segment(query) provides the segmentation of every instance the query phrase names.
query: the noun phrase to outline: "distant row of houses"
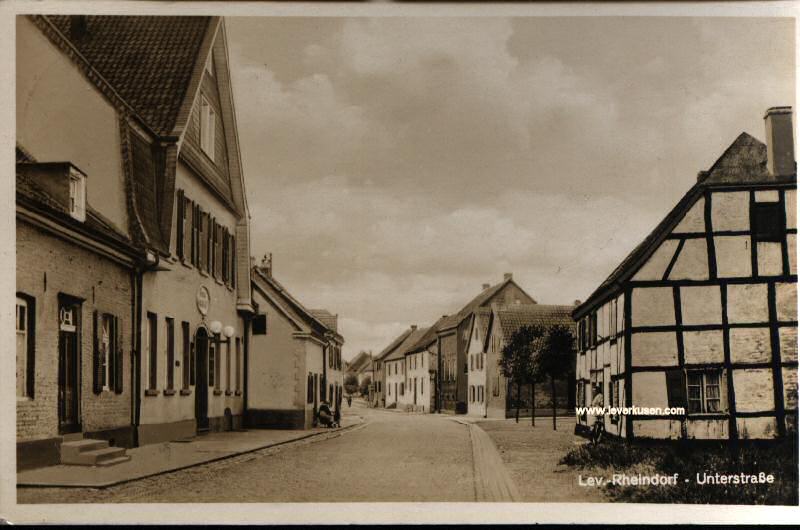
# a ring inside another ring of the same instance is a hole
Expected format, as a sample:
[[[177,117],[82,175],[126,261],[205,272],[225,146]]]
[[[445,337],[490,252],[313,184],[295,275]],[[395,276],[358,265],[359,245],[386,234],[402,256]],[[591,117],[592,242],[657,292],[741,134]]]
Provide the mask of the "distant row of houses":
[[[26,16],[17,19],[16,278],[16,413],[18,469],[60,462],[109,465],[127,459],[125,448],[247,426],[310,427],[321,401],[336,402],[342,395],[341,337],[334,314],[306,309],[272,278],[271,270],[252,266],[248,210],[231,86],[225,23],[216,17]]]
[[[541,306],[506,274],[504,281],[494,286],[484,285],[482,292],[456,313],[441,318],[429,328],[410,327],[376,356],[359,359],[358,372],[370,375],[374,386],[369,398],[374,406],[426,411],[445,411],[487,417],[506,417],[517,404],[517,395],[499,370],[499,354],[511,335],[525,325],[571,325],[576,336],[575,379],[560,383],[556,406],[564,412],[576,415],[576,431],[588,432],[596,420],[603,422],[608,433],[627,438],[689,439],[756,439],[780,437],[797,430],[797,371],[796,168],[791,107],[777,107],[766,110],[766,145],[743,132],[708,170],[700,172],[696,183],[645,240],[631,252],[585,302],[570,306]],[[629,414],[579,415],[574,406],[590,406],[599,393],[604,407],[629,408]],[[523,395],[520,405],[526,414],[533,401]],[[550,396],[536,394],[536,405]]]
[[[534,402],[527,387],[522,394],[509,388],[509,382],[497,366],[504,346],[515,332],[525,326],[544,326],[565,325],[574,330],[575,326],[569,314],[575,306],[540,305],[514,281],[512,274],[506,273],[502,282],[495,285],[484,284],[479,294],[454,314],[443,316],[430,327],[411,326],[374,357],[365,354],[355,359],[350,368],[362,378],[369,376],[372,382],[369,400],[373,406],[423,412],[447,412],[486,417],[506,417],[519,405],[523,414],[531,414]],[[573,406],[574,380],[559,381],[556,404],[561,413],[570,413]],[[535,389],[535,404],[542,409],[552,405],[552,396],[543,389]],[[564,362],[568,364],[573,361],[565,355]]]

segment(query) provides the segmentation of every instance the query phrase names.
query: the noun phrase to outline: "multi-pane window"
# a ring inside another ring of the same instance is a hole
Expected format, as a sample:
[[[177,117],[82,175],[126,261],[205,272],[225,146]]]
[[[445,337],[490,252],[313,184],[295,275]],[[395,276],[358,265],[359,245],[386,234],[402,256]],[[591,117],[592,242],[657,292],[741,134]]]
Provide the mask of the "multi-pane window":
[[[85,217],[86,189],[85,191],[86,181],[85,176],[75,171],[71,171],[69,178],[69,212],[70,216],[80,221],[85,221]]]
[[[104,391],[113,390],[117,393],[122,393],[122,373],[123,369],[122,354],[122,323],[119,318],[111,314],[104,314],[94,311],[93,316],[93,392],[99,394]]]
[[[203,152],[207,155],[210,160],[214,161],[216,113],[209,101],[203,96],[201,100],[200,119],[200,141]]]
[[[113,317],[107,314],[103,314],[101,320],[101,327],[99,341],[100,342],[99,361],[100,365],[99,372],[101,376],[100,385],[103,390],[108,390],[111,383],[111,373],[110,373],[112,353],[112,348],[114,348],[113,331]]]
[[[307,379],[307,403],[313,403],[314,391],[314,384],[313,375],[309,372]]]
[[[157,365],[158,353],[157,348],[158,342],[157,338],[158,334],[157,329],[157,315],[153,313],[147,312],[147,336],[146,349],[147,347],[146,357],[148,360],[148,389],[154,390],[157,389]]]
[[[166,362],[165,366],[166,370],[166,389],[170,390],[174,390],[175,347],[174,332],[174,319],[166,316],[165,321]]]
[[[239,392],[241,391],[241,340],[238,336],[236,339],[236,391]]]
[[[32,304],[27,300],[17,296],[16,303],[16,388],[18,397],[33,397],[32,392],[33,385],[32,374],[30,368],[32,361],[33,330],[31,325],[33,321],[32,314]]]
[[[687,388],[687,399],[688,413],[708,413],[721,412],[721,404],[720,371],[688,371],[686,380]]]
[[[226,393],[230,395],[231,389],[231,342],[229,339],[226,344]]]
[[[190,325],[189,323],[185,321],[181,323],[182,333],[182,388],[187,391],[193,382],[192,372],[194,364],[191,359],[191,348]]]

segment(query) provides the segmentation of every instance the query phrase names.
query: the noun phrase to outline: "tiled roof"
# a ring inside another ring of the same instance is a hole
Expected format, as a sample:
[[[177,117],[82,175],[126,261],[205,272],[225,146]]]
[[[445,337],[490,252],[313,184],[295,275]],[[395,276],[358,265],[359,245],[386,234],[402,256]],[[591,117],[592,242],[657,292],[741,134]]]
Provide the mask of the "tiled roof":
[[[385,361],[391,361],[401,359],[403,359],[406,353],[414,344],[427,330],[427,328],[419,329],[410,328],[404,340],[383,359]]]
[[[437,333],[440,328],[442,323],[448,319],[448,316],[443,316],[433,325],[427,328],[425,333],[420,336],[416,342],[409,347],[408,352],[409,353],[417,352],[422,350],[437,340]]]
[[[628,279],[650,256],[673,229],[706,188],[718,185],[743,185],[764,183],[795,182],[797,176],[775,177],[769,174],[766,167],[767,155],[766,145],[743,131],[707,171],[701,173],[696,184],[689,189],[676,205],[643,241],[631,251],[586,301],[572,311],[576,318],[580,318],[596,305],[604,300],[607,295],[615,291],[617,286]]]
[[[491,313],[492,312],[491,308],[480,308],[476,310],[475,315],[476,320],[475,324],[477,328],[478,332],[478,339],[482,341],[486,338],[486,336],[488,329]],[[548,307],[547,305],[542,307]]]
[[[495,311],[496,317],[504,338],[508,341],[512,334],[524,326],[537,326],[550,327],[558,325],[564,325],[574,329],[575,324],[571,316],[573,306],[530,304],[511,306]]]
[[[423,327],[413,331],[406,340],[401,346],[398,350],[402,351],[403,355],[416,352],[418,343],[423,337],[427,335],[430,328],[428,327]]]
[[[508,278],[503,281],[482,291],[468,303],[458,312],[446,318],[439,327],[439,329],[448,329],[458,325],[478,308],[487,302],[507,285],[513,281],[513,278]]]
[[[276,294],[279,302],[284,309],[288,309],[307,326],[323,337],[328,328],[320,321],[282,286],[275,278],[270,275],[265,274],[257,267],[253,267],[252,281],[263,290],[269,290]]]
[[[402,333],[396,338],[383,350],[375,357],[375,360],[382,360],[398,348],[408,336],[412,330],[409,328]]]
[[[79,230],[87,230],[108,240],[121,245],[128,251],[133,252],[132,242],[127,235],[120,231],[108,220],[87,203],[86,210],[86,217],[84,223],[75,219],[68,213],[67,208],[36,184],[32,179],[21,172],[16,171],[16,190],[17,200],[41,210],[45,211],[63,224]]]
[[[361,372],[362,368],[370,364],[371,356],[367,352],[361,351],[348,363],[348,369],[353,372]]]
[[[72,16],[60,15],[46,16],[63,35],[155,132],[164,135],[169,134],[175,126],[181,106],[186,95],[202,43],[211,18],[187,16],[85,16],[86,30],[79,35],[74,35],[70,32]]]
[[[334,332],[338,332],[338,315],[334,315],[328,311],[324,309],[310,309],[309,312],[329,329]]]

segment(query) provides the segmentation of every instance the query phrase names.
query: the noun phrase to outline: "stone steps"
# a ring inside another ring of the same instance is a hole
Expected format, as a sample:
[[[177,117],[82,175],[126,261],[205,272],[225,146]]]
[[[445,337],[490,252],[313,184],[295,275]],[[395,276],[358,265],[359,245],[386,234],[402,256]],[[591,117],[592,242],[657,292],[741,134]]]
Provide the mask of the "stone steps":
[[[62,442],[60,450],[62,464],[71,465],[100,466],[107,466],[129,461],[131,457],[126,454],[126,449],[122,447],[110,447],[107,441],[101,440],[79,438],[75,435],[71,435]]]

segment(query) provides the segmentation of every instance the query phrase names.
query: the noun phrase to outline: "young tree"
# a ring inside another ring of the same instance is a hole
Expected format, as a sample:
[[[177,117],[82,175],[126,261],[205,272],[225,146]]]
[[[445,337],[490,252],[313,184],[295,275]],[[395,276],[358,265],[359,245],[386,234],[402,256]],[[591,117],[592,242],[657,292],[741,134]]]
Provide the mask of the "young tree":
[[[358,378],[356,374],[352,373],[345,374],[344,383],[344,387],[346,392],[350,397],[354,394],[358,393],[359,389]]]
[[[546,335],[546,330],[539,326],[523,326],[512,334],[504,348],[498,363],[504,376],[513,382],[517,389],[516,420],[518,424],[521,398],[521,389],[523,385],[533,385],[537,375],[534,370],[534,353],[541,349]]]
[[[571,329],[563,324],[552,327],[547,331],[534,354],[532,371],[535,378],[542,379],[549,378],[551,386],[551,395],[553,419],[553,429],[556,430],[556,379],[574,376],[574,360],[575,348],[574,339]]]

